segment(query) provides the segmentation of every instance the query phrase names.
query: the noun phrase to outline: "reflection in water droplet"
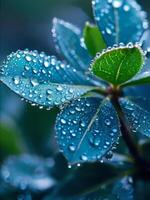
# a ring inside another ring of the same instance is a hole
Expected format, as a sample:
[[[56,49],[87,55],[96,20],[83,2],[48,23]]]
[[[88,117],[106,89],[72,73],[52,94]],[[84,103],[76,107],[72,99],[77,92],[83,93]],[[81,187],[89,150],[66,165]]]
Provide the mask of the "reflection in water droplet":
[[[38,80],[36,79],[31,79],[31,83],[34,87],[38,85],[39,85]]]
[[[61,118],[61,123],[64,124],[66,124],[66,120],[62,119]]]
[[[123,2],[121,1],[123,0],[113,0],[112,3],[113,7],[116,8],[120,8],[121,7]]]
[[[63,89],[60,85],[56,88],[57,90],[58,91],[62,91]]]
[[[106,119],[105,122],[106,125],[109,126],[111,125],[111,121],[108,119]]]
[[[30,62],[32,60],[30,56],[27,55],[25,58],[26,58],[26,60]]]
[[[73,145],[73,144],[69,146],[70,151],[74,152],[76,148],[75,145]]]
[[[83,161],[87,161],[88,159],[88,158],[84,153],[82,156],[81,154],[81,158]]]

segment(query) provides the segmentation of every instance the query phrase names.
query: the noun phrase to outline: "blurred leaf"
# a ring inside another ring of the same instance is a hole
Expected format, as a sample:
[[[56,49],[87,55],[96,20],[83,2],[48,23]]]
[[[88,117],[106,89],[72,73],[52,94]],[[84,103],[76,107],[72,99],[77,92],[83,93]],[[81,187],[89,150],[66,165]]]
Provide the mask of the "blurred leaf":
[[[83,33],[84,41],[88,50],[91,55],[95,57],[97,53],[103,51],[101,50],[106,49],[106,45],[103,39],[103,37],[97,26],[93,25],[91,25],[91,24],[87,22],[83,31]]]
[[[22,153],[24,150],[24,146],[21,138],[20,135],[16,129],[12,127],[9,127],[8,125],[0,123],[0,161],[1,161],[6,157],[10,155],[14,155]]]
[[[134,47],[119,47],[115,49],[113,48],[110,50],[108,50],[105,52],[96,57],[93,63],[92,64],[92,70],[95,75],[115,85],[119,85],[127,81],[137,74],[137,72],[141,69],[143,64],[144,64],[144,55],[140,47],[136,46],[132,46]],[[134,62],[134,66],[133,64]]]
[[[124,176],[125,175],[125,171],[118,167],[116,167],[112,165],[104,163],[103,164],[99,163],[93,163],[86,164],[86,163],[79,167],[77,168],[74,173],[73,173],[63,182],[58,187],[54,193],[54,198],[57,197],[65,198],[84,194],[85,193],[89,193],[93,191],[97,190],[103,186],[107,186],[106,185],[111,183],[112,182],[116,179]]]
[[[14,188],[5,182],[3,180],[1,176],[1,173],[0,176],[0,199],[3,200],[11,200],[9,199],[14,200],[16,200],[17,197],[16,197],[15,193],[17,193],[15,188]]]
[[[116,0],[111,1],[105,0],[93,0],[93,9],[95,17],[95,19],[99,27],[103,34],[104,38],[107,43],[108,46],[113,46],[114,44],[118,44],[122,41],[125,45],[126,44],[130,42],[139,42],[141,37],[142,37],[143,33],[148,27],[148,22],[146,19],[146,15],[143,15],[142,12],[140,5],[139,6],[135,0],[128,0],[124,1]],[[125,21],[128,20],[128,23]]]
[[[22,130],[23,136],[25,142],[28,147],[29,152],[40,155],[45,157],[50,156],[53,151],[55,151],[53,144],[51,140],[51,136],[54,130],[53,131],[53,127],[55,122],[56,115],[58,111],[58,109],[53,109],[50,111],[44,110],[40,110],[40,109],[36,107],[32,107],[31,105],[27,104],[25,105],[24,111],[18,121],[19,126],[20,124],[20,129]]]
[[[41,158],[34,155],[22,155],[18,157],[9,157],[3,164],[1,168],[1,173],[3,180],[7,183],[8,183],[14,187],[21,190],[25,190],[29,189],[32,191],[43,191],[48,189],[54,186],[55,184],[55,180],[51,177],[50,172],[51,168],[53,164],[52,160],[47,160],[41,159]]]
[[[120,131],[118,119],[115,111],[112,105],[108,99],[103,100],[100,98],[93,97],[89,98],[84,98],[76,100],[66,106],[57,117],[56,126],[56,133],[59,146],[60,149],[71,164],[88,161],[95,161],[102,158],[105,154],[106,155],[117,142],[119,137]]]

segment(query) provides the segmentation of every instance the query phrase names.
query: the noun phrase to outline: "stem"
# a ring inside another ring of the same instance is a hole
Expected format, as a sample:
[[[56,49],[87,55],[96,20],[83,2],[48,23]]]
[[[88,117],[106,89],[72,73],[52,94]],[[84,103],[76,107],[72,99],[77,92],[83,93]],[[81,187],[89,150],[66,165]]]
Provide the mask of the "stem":
[[[92,91],[104,96],[107,96],[109,94],[105,89],[101,88],[97,87],[99,88],[94,88]]]
[[[148,173],[146,176],[149,174],[149,179],[150,177],[150,162],[144,159],[137,145],[134,141],[132,137],[132,132],[129,127],[129,125],[123,112],[118,100],[118,97],[112,96],[111,100],[116,110],[119,117],[120,122],[121,126],[121,128],[122,136],[127,145],[131,155],[132,155],[133,158],[135,163],[140,171],[140,172],[142,176],[146,174],[145,172],[149,172]]]

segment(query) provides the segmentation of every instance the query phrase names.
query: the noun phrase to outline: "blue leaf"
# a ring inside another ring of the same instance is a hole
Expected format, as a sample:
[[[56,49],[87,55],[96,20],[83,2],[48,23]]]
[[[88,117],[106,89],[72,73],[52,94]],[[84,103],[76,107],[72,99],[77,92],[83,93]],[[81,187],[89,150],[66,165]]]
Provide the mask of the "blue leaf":
[[[128,121],[133,132],[140,132],[140,133],[149,137],[150,137],[150,100],[148,99],[137,97],[135,98],[121,98],[120,101],[122,107]]]
[[[30,51],[27,50],[23,51],[18,51],[8,56],[7,60],[2,67],[2,73],[0,79],[5,84],[11,89],[26,99],[32,102],[43,106],[50,107],[61,104],[67,102],[72,99],[80,96],[84,94],[93,88],[93,86],[82,86],[85,85],[90,85],[91,83],[89,78],[77,71],[73,68],[59,61],[53,56],[47,56],[43,53],[40,54],[36,51]]]
[[[101,31],[108,46],[112,46],[121,42],[126,44],[130,42],[139,42],[144,32],[148,27],[148,22],[146,18],[146,13],[142,11],[140,6],[137,4],[135,0],[94,0],[92,1],[95,18],[95,19]]]
[[[1,173],[3,180],[11,185],[16,188],[23,190],[29,189],[35,191],[42,191],[54,186],[55,182],[55,181],[50,175],[50,173],[49,162],[38,157],[34,155],[29,155],[25,154],[17,157],[16,156],[10,157],[5,161],[1,168]]]
[[[104,100],[100,98],[93,97],[89,98],[84,98],[74,101],[63,109],[61,113],[58,115],[56,123],[56,134],[58,141],[60,149],[64,154],[71,164],[72,163],[82,162],[89,161],[94,161],[101,158],[111,149],[113,145],[115,145],[118,139],[120,130],[119,131],[118,119],[115,111],[112,105],[108,99]]]
[[[78,70],[86,70],[89,68],[91,61],[92,58],[89,55],[82,38],[82,34],[80,29],[73,25],[62,20],[57,19],[55,18],[54,20],[52,32],[57,46],[72,66],[73,66]]]

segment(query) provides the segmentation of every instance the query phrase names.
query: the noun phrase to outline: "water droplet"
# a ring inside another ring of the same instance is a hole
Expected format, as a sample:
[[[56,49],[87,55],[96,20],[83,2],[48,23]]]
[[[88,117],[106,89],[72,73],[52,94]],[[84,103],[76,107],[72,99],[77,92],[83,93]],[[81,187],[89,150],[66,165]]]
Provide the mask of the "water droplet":
[[[106,28],[106,32],[110,35],[112,34],[112,31],[108,28]]]
[[[128,12],[130,10],[130,6],[128,5],[124,5],[123,10],[124,8],[124,11]]]
[[[62,119],[61,118],[61,123],[64,124],[66,124],[66,120]]]
[[[44,61],[44,65],[45,67],[49,67],[50,63],[48,61]]]
[[[117,133],[119,131],[115,128],[113,128],[112,131],[113,133]]]
[[[113,0],[112,4],[114,8],[120,8],[122,5],[122,0]]]
[[[62,86],[59,85],[57,88],[57,91],[62,91],[63,90]]]
[[[106,125],[109,126],[111,125],[111,121],[108,119],[106,119],[105,122]]]
[[[26,60],[30,62],[32,60],[30,56],[27,55],[25,58],[26,58]]]
[[[76,148],[75,145],[73,145],[73,144],[69,146],[70,151],[74,152]]]
[[[100,140],[97,138],[95,138],[93,142],[95,146],[99,146],[100,144]]]
[[[86,155],[84,153],[82,156],[81,154],[81,158],[83,161],[87,161],[88,159]]]
[[[80,123],[81,127],[85,127],[86,126],[85,122],[82,122]]]
[[[38,80],[36,79],[31,79],[31,83],[34,87],[38,85],[39,85]]]
[[[20,79],[19,76],[15,76],[13,79],[14,84],[17,85],[20,83]]]

